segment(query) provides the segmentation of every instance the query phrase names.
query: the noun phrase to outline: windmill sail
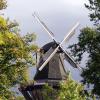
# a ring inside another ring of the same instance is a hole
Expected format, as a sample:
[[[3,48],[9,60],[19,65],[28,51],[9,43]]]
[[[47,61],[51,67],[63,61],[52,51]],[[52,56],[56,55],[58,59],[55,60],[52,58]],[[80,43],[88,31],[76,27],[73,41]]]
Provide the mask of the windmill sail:
[[[52,39],[54,39],[54,35],[53,32],[50,31],[43,21],[41,21],[39,17],[35,12],[33,15],[36,19],[42,26],[46,32],[47,32]]]

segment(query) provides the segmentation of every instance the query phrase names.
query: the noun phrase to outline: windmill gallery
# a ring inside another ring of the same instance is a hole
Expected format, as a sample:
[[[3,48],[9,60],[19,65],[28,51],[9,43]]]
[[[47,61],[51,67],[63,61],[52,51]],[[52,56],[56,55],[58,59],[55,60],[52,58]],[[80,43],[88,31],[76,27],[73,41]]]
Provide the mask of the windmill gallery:
[[[74,27],[70,30],[61,42],[59,42],[55,39],[54,35],[47,27],[44,22],[40,20],[40,19],[36,13],[33,14],[33,15],[37,21],[41,24],[45,31],[46,31],[53,41],[53,42],[48,43],[43,46],[39,51],[41,53],[37,67],[37,69],[36,73],[34,77],[34,82],[35,80],[34,84],[29,85],[25,87],[20,87],[19,89],[25,98],[27,100],[44,100],[42,94],[42,89],[45,84],[47,84],[51,86],[56,89],[59,88],[59,82],[65,80],[66,80],[66,71],[64,65],[64,60],[68,61],[69,65],[70,63],[72,67],[76,68],[81,69],[79,65],[74,60],[67,51],[62,48],[63,43],[67,41],[73,36],[74,32],[74,31],[79,25],[79,23],[76,23]]]

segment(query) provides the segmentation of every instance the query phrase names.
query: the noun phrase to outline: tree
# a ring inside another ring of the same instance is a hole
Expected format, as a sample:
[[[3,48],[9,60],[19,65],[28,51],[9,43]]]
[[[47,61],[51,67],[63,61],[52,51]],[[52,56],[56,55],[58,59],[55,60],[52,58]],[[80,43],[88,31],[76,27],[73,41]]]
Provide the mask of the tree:
[[[0,0],[0,10],[5,9],[7,7],[6,2],[7,4],[6,0]]]
[[[86,100],[86,95],[84,95],[84,89],[83,85],[71,79],[70,73],[69,75],[66,76],[68,76],[66,80],[65,81],[61,81],[60,85],[60,89],[58,90],[54,89],[51,87],[47,85],[45,86],[43,92],[44,90],[43,94],[44,96],[44,100]]]
[[[0,16],[0,100],[11,100],[15,99],[14,93],[12,92],[10,88],[19,83],[26,82],[28,81],[28,73],[27,73],[29,66],[33,66],[35,64],[34,61],[34,57],[33,59],[32,54],[36,51],[37,47],[34,43],[36,37],[34,33],[25,35],[26,36],[21,37],[18,30],[18,24],[16,22],[12,22],[7,19],[7,20]],[[0,10],[5,9],[7,7],[7,3],[6,0],[0,0]],[[24,98],[20,97],[17,97],[16,100],[18,99],[22,100]]]
[[[95,22],[96,25],[100,24],[99,21],[100,23],[100,0],[89,0],[89,5],[85,4],[86,8],[88,8],[90,11],[90,15],[89,13],[90,19],[90,20]]]
[[[35,64],[34,61],[34,57],[33,59],[32,55],[38,46],[34,45],[34,41],[36,37],[34,34],[28,34],[22,37],[18,33],[16,23],[11,22],[8,20],[6,20],[2,17],[0,17],[0,96],[3,100],[10,99],[11,99],[13,94],[10,90],[10,88],[16,84],[23,82],[27,82],[27,77],[26,77],[28,73],[27,72],[27,68],[28,70],[29,66],[33,66]]]
[[[82,60],[82,56],[86,51],[89,56],[88,57],[88,62],[86,64],[86,68],[83,69],[82,76],[84,78],[83,81],[84,84],[87,84],[91,86],[92,83],[93,87],[92,92],[94,94],[100,95],[100,90],[99,92],[100,88],[100,59],[99,61],[100,57],[100,31],[99,33],[96,29],[92,29],[88,27],[87,27],[82,30],[81,31],[81,32],[78,39],[79,39],[79,42],[76,44],[71,45],[73,46],[69,46],[73,49],[71,50],[73,53],[73,55],[77,56],[77,60],[80,61]]]
[[[82,82],[86,85],[88,85],[89,89],[87,90],[90,91],[90,89],[92,93],[94,96],[94,94],[99,96],[100,99],[100,0],[89,0],[90,4],[91,5],[86,5],[86,7],[93,13],[90,13],[90,17],[91,21],[94,21],[94,28],[91,28],[87,27],[82,29],[78,38],[78,43],[74,44],[70,46],[71,50],[72,51],[74,56],[76,57],[78,61],[81,61],[83,57],[84,53],[87,53],[88,57],[87,64],[86,62],[86,66],[83,70],[82,74],[81,74],[83,78]]]

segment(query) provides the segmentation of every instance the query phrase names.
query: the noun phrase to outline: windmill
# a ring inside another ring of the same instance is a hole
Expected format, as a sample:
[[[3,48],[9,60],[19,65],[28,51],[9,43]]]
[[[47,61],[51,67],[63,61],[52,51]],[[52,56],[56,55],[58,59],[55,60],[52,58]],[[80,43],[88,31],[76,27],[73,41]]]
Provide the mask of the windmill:
[[[47,83],[55,89],[58,89],[59,87],[59,82],[63,81],[61,80],[66,80],[66,74],[67,74],[65,69],[64,60],[66,60],[72,67],[76,68],[81,69],[78,63],[76,63],[69,53],[65,50],[64,50],[62,46],[63,46],[64,42],[67,42],[74,34],[74,30],[78,27],[79,23],[76,23],[74,27],[70,30],[61,42],[57,42],[57,41],[54,36],[54,35],[48,28],[43,21],[42,22],[36,13],[33,14],[33,15],[40,24],[41,24],[45,31],[46,31],[53,41],[46,44],[39,50],[41,55],[40,56],[39,62],[37,66],[36,75],[35,73],[34,80],[35,80],[34,84],[29,85],[25,87],[20,87],[19,89],[25,98],[27,100],[44,100],[43,93],[42,95],[43,87],[44,86],[46,82]]]
[[[48,43],[41,48],[40,51],[43,55],[40,58],[39,64],[38,65],[36,74],[34,78],[34,80],[41,82],[41,81],[45,82],[46,81],[57,81],[61,80],[66,79],[66,71],[64,65],[64,59],[69,62],[72,67],[80,69],[80,66],[78,65],[67,51],[63,49],[62,44],[63,46],[64,42],[66,42],[74,35],[74,31],[79,25],[79,23],[77,22],[74,27],[70,30],[61,42],[57,42],[57,41],[54,36],[53,32],[50,31],[43,21],[41,21],[41,20],[35,12],[33,15],[37,21],[41,24],[45,31],[46,31],[53,41],[53,42]]]

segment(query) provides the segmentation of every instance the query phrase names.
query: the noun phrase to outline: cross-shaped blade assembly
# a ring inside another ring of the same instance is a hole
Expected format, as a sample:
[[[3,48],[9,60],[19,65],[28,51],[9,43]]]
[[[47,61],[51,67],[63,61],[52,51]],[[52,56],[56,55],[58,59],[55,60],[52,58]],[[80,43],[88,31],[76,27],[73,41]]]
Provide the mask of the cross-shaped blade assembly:
[[[47,59],[42,65],[39,69],[41,71],[45,66],[51,59],[55,54],[58,50],[60,48],[64,49],[61,47],[64,42],[70,37],[71,34],[72,36],[72,33],[76,28],[79,24],[78,23],[76,24],[75,25],[68,33],[63,40],[57,47],[54,51]],[[68,55],[69,54],[66,54],[64,50],[63,51],[67,56],[69,59],[69,57],[72,58],[69,56]],[[70,59],[72,62],[74,62],[72,61],[74,60]],[[77,66],[77,65],[76,64],[76,66]]]

